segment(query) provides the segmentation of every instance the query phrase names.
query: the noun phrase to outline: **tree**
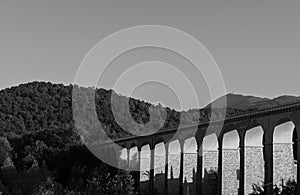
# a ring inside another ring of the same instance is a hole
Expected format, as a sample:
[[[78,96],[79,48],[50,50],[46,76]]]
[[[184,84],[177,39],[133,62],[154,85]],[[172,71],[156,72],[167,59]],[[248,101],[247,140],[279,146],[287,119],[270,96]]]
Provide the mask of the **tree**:
[[[274,185],[273,192],[274,195],[296,195],[296,184],[297,184],[295,180],[290,178],[286,181],[286,183],[284,179],[280,180],[282,181],[280,185]],[[251,191],[250,195],[263,195],[265,194],[264,189],[264,185],[256,184],[252,184],[252,193]]]
[[[174,179],[173,171],[173,167],[171,165],[170,175],[170,179]]]
[[[218,190],[217,183],[217,171],[216,171],[212,169],[211,168],[208,172],[205,168],[204,171],[204,177],[202,183],[203,181],[203,193],[206,194],[214,195],[217,194],[217,188]]]
[[[62,186],[54,181],[53,180],[51,177],[48,177],[45,182],[44,182],[38,187],[37,187],[33,193],[33,195],[62,195],[63,193]]]
[[[4,162],[9,156],[9,154],[12,149],[8,140],[6,140],[8,139],[4,137],[0,137],[0,167],[2,166]]]

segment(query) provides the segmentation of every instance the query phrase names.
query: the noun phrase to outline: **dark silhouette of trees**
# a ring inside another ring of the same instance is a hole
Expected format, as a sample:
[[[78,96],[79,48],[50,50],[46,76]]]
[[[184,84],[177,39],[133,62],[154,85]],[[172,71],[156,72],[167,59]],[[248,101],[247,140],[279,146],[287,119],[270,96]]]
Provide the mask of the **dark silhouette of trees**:
[[[174,179],[173,168],[171,165],[170,172],[170,179]]]
[[[282,181],[280,185],[274,185],[273,192],[274,195],[296,195],[296,184],[297,184],[295,180],[293,179],[289,179],[285,181],[284,179],[280,180]],[[252,184],[252,189],[253,191],[249,194],[252,195],[263,195],[265,194],[264,189],[264,185],[256,184]]]
[[[208,170],[204,169],[204,176],[202,182],[203,189],[203,194],[205,194],[216,195],[217,193],[218,186],[217,185],[217,175],[218,177],[217,171],[216,171],[212,169]]]

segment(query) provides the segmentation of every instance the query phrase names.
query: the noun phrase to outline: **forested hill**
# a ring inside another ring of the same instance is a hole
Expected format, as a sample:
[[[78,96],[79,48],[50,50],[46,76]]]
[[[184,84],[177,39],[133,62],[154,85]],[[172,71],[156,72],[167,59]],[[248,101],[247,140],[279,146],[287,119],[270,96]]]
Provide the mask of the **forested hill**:
[[[5,89],[0,92],[0,136],[7,137],[21,136],[25,134],[47,130],[56,129],[65,129],[70,130],[74,129],[74,122],[72,112],[72,85],[66,86],[62,84],[55,84],[43,82],[30,82],[32,83],[22,84],[18,86]],[[119,138],[131,135],[123,131],[116,121],[113,115],[111,105],[111,100],[112,90],[100,89],[96,89],[96,109],[98,118],[102,123],[108,135],[113,138]],[[210,114],[210,109],[201,110],[195,109],[187,111],[181,113],[169,108],[165,108],[167,114],[165,121],[159,114],[155,120],[164,122],[162,129],[174,128],[178,127],[179,121],[181,116],[181,122],[186,125],[193,124],[199,121],[208,121]],[[119,116],[125,116],[123,107],[123,103],[129,100],[129,105],[130,113],[136,123],[144,124],[148,123],[150,119],[149,110],[151,104],[146,102],[120,95],[117,95],[117,107]],[[224,109],[214,111],[213,115],[218,116],[225,113]],[[154,109],[160,110],[163,108],[160,104],[154,106]],[[91,88],[86,88],[86,90],[95,90]],[[129,122],[125,118],[124,123]],[[125,124],[129,126],[132,124]]]
[[[32,132],[40,131],[49,128],[54,128],[59,127],[64,128],[68,128],[72,126],[71,99],[71,94],[72,86],[65,86],[61,84],[55,84],[40,82],[33,82],[26,84],[22,84],[18,86],[5,89],[0,92],[0,132],[1,136],[10,135],[21,135]]]
[[[49,129],[74,129],[74,123],[72,113],[72,91],[73,85],[65,86],[62,84],[55,84],[43,82],[32,82],[27,84],[22,84],[18,86],[5,89],[0,92],[0,135],[5,137],[23,135],[29,133],[41,131]],[[112,112],[110,103],[112,90],[98,89],[96,91],[96,96],[97,112],[99,120],[104,124],[109,135],[114,138],[118,138],[124,136],[128,136],[128,133],[123,132],[114,119]],[[149,122],[149,114],[148,110],[151,104],[138,100],[130,98],[129,101],[131,114],[137,123],[145,123]],[[174,110],[167,108],[167,119],[163,128],[176,127],[180,113]],[[119,98],[126,99],[127,97],[119,95]]]
[[[66,129],[70,130],[74,129],[74,123],[72,113],[72,85],[66,86],[62,84],[55,84],[43,82],[30,82],[32,83],[22,84],[18,86],[5,89],[0,91],[0,136],[6,137],[23,135],[29,133],[52,129]],[[163,120],[164,124],[162,129],[165,129],[178,127],[179,121],[185,125],[189,125],[198,122],[208,121],[210,117],[217,118],[223,117],[225,113],[230,116],[252,110],[258,109],[262,106],[271,105],[269,106],[299,101],[299,98],[288,96],[283,96],[272,100],[232,94],[227,94],[227,100],[229,107],[210,110],[209,106],[204,109],[192,109],[188,111],[178,112],[170,108],[166,108],[167,117],[164,121],[160,115],[155,119],[158,121]],[[102,123],[108,135],[113,138],[119,138],[131,135],[123,131],[114,118],[111,106],[111,98],[112,90],[96,89],[96,109],[98,118]],[[130,112],[136,123],[145,124],[150,121],[149,109],[152,104],[129,97],[129,104]],[[117,95],[118,113],[121,116],[125,116],[122,102],[128,101],[128,97]],[[159,111],[164,107],[157,105],[153,107]],[[86,90],[93,90],[91,87]],[[129,123],[127,126],[133,125]],[[123,120],[128,123],[126,119]]]

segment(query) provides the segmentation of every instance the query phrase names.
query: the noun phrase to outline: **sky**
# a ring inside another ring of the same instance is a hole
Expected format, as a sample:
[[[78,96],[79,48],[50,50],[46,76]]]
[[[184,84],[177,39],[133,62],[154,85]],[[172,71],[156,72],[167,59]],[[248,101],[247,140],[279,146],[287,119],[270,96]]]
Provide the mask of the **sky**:
[[[300,30],[299,20],[300,16],[300,0],[234,0],[218,1],[214,0],[186,1],[165,0],[161,1],[105,1],[53,0],[49,1],[33,0],[1,0],[0,5],[0,89],[36,80],[40,80],[68,84],[73,83],[78,69],[83,59],[91,48],[104,38],[123,29],[143,25],[162,25],[178,29],[189,34],[202,43],[212,56],[219,68],[225,84],[225,91],[271,98],[284,94],[300,95],[300,89],[297,84],[300,80],[299,74]],[[157,48],[142,48],[141,50],[127,52],[110,64],[111,70],[104,74],[106,78],[119,78],[113,66],[117,67],[127,63],[127,67],[145,61],[154,60],[166,62],[182,69],[180,70],[159,68],[150,72],[144,67],[159,65],[163,67],[162,63],[146,63],[139,73],[127,71],[120,86],[116,91],[152,102],[160,102],[167,106],[178,109],[189,109],[197,106],[195,102],[191,100],[193,91],[189,89],[184,76],[181,75],[188,63],[172,52]],[[211,101],[210,90],[206,82],[205,76],[200,75],[192,82],[198,97],[198,106],[202,107]],[[126,94],[131,89],[130,80],[145,78],[140,75],[160,75],[164,75],[172,81],[175,88],[171,89],[170,85],[157,82],[145,82],[136,87],[131,94]],[[110,88],[114,86],[112,82],[107,85],[98,82],[99,87]],[[182,99],[178,98],[178,94],[183,94]],[[174,79],[170,74],[179,79]]]

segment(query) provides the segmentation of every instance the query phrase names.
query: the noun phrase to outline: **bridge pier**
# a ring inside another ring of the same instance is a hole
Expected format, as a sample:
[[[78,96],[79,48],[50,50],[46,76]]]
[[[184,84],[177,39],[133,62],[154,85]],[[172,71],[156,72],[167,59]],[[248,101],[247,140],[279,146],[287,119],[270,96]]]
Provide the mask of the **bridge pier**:
[[[203,153],[202,146],[199,146],[198,144],[197,155],[197,168],[196,185],[196,194],[198,195],[202,195],[202,174],[203,158]]]
[[[125,150],[127,151],[127,167],[129,171],[130,169],[130,148]]]
[[[149,194],[151,195],[155,195],[154,188],[154,166],[155,160],[154,162],[155,154],[155,146],[152,144],[150,144],[151,155],[150,158],[150,170],[149,185]]]
[[[264,184],[265,194],[268,195],[273,195],[273,134],[275,126],[276,125],[272,125],[269,123],[265,124],[267,125],[262,125],[262,127],[264,131],[264,144],[263,142],[264,147],[263,151],[264,155],[265,165],[264,164],[265,173]]]
[[[218,145],[219,143],[218,152],[218,170],[217,175],[218,173],[217,182],[218,189],[217,193],[218,195],[222,195],[222,164],[223,148],[223,135],[220,135],[218,139]]]
[[[138,147],[138,158],[137,167],[138,173],[136,174],[138,174],[136,183],[138,194],[141,194],[140,182],[141,172],[141,149],[142,148]]]
[[[168,142],[165,146],[165,168],[164,183],[164,195],[168,195],[168,162],[169,164],[168,160],[169,146]]]
[[[300,194],[300,132],[298,131],[300,128],[300,120],[299,115],[298,117],[294,119],[294,122],[293,120],[295,126],[294,131],[296,131],[297,135],[297,141],[296,139],[297,145],[297,151],[296,155],[297,163],[297,178],[296,183],[297,181],[296,188],[296,194]]]
[[[239,190],[238,194],[240,195],[244,195],[245,191],[245,140],[246,128],[242,129],[238,129],[239,138],[240,140],[239,144],[240,160],[240,165],[239,186]]]
[[[296,194],[300,194],[300,142],[299,135],[298,133],[297,144],[297,178],[296,183],[297,181],[296,190]]]
[[[197,166],[196,177],[195,194],[198,195],[202,195],[202,179],[203,169],[202,171],[203,165],[203,140],[205,136],[206,129],[202,131],[200,135],[200,133],[196,134],[195,139],[196,137],[197,151]]]
[[[180,155],[180,166],[179,181],[179,195],[183,195],[183,174],[184,158],[184,141],[183,143],[181,142],[180,141],[180,146],[181,150]]]

